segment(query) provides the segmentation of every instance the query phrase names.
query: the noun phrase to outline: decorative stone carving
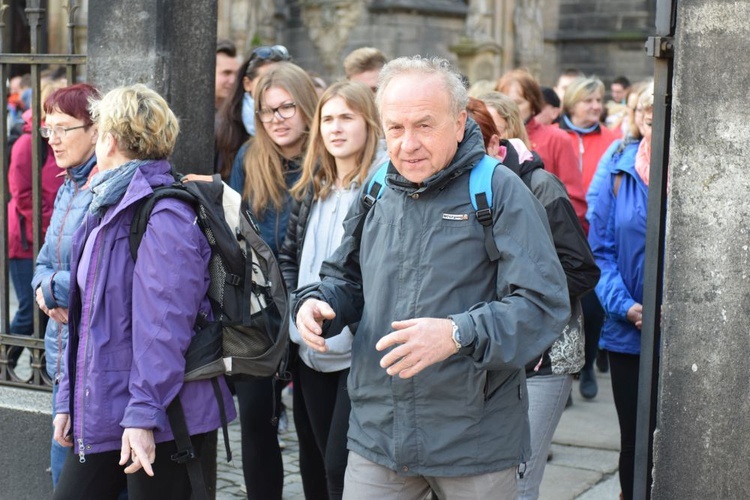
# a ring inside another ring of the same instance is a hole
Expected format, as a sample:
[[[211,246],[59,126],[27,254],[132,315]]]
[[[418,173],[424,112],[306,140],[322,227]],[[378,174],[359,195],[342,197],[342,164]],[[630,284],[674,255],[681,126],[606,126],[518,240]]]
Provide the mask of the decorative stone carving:
[[[517,66],[526,68],[539,79],[541,73],[542,61],[544,50],[544,37],[542,15],[544,0],[516,0],[514,11],[515,43],[515,57]]]
[[[365,11],[365,2],[361,0],[355,1],[331,0],[300,0],[301,17],[308,30],[310,38],[314,43],[327,74],[337,74],[341,56],[348,41],[351,30],[358,25]]]

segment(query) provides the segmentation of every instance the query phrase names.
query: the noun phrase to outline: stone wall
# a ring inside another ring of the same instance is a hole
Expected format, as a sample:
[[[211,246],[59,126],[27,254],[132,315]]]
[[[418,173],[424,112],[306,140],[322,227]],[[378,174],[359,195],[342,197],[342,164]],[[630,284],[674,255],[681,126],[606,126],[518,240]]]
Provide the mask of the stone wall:
[[[669,190],[662,323],[662,337],[659,403],[654,451],[655,461],[653,499],[699,498],[750,498],[746,459],[750,454],[750,398],[746,397],[750,384],[748,319],[750,315],[750,203],[747,194],[750,189],[750,171],[747,166],[747,152],[750,148],[750,124],[747,119],[747,93],[750,68],[738,62],[747,59],[747,44],[737,42],[750,39],[750,3],[713,0],[684,0],[677,2]]]

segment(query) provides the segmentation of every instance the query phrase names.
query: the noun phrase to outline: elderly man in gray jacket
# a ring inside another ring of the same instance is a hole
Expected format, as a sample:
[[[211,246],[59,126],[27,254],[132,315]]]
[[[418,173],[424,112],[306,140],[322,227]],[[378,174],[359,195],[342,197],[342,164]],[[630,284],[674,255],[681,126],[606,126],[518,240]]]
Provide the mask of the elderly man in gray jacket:
[[[485,154],[481,132],[465,111],[468,98],[459,76],[445,60],[414,57],[392,60],[381,73],[377,98],[391,162],[381,196],[369,211],[364,203],[355,203],[345,222],[346,232],[339,250],[321,269],[321,281],[295,292],[295,322],[305,342],[314,349],[326,351],[325,339],[337,333],[345,325],[360,322],[354,340],[348,388],[352,404],[348,441],[349,453],[344,499],[424,498],[431,490],[440,498],[516,498],[516,469],[530,453],[524,364],[537,357],[555,340],[570,315],[566,280],[553,246],[545,212],[520,179],[505,167],[496,167],[492,179],[492,235],[500,256],[491,260],[485,247],[485,233],[470,202],[469,173]]]

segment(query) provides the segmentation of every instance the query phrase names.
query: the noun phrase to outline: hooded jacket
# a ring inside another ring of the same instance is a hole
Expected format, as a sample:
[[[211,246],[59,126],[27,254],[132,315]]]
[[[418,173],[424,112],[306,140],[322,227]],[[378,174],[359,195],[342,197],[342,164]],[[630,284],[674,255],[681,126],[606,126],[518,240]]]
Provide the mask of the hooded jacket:
[[[475,122],[468,119],[464,136],[450,164],[418,185],[405,180],[390,163],[382,197],[367,211],[361,201],[354,204],[345,223],[345,236],[335,255],[321,267],[322,281],[296,291],[296,309],[307,297],[327,301],[338,315],[324,326],[324,336],[335,335],[345,325],[360,321],[352,346],[352,365],[347,386],[352,404],[348,442],[349,449],[402,475],[467,476],[502,470],[518,465],[529,455],[529,435],[524,365],[539,355],[556,339],[568,319],[570,311],[566,280],[553,246],[544,210],[517,176],[502,166],[495,169],[493,177],[493,212],[492,233],[501,255],[499,261],[490,261],[485,248],[484,231],[470,202],[468,172],[485,155],[481,132]],[[467,347],[409,379],[389,376],[379,363],[384,353],[375,350],[375,342],[392,331],[391,321],[420,317],[453,318]],[[363,217],[361,239],[354,235]]]
[[[8,256],[12,259],[33,259],[33,253],[32,153],[31,116],[31,111],[27,110],[23,115],[24,122],[23,132],[12,146],[8,175],[8,186],[11,197],[8,207]],[[42,139],[42,147],[47,149],[47,154],[40,173],[42,180],[42,228],[44,233],[49,225],[55,198],[58,191],[63,182],[62,172],[57,166],[50,147],[45,139]]]
[[[601,330],[599,347],[609,351],[627,354],[640,354],[641,331],[626,318],[627,311],[636,303],[643,304],[644,273],[648,188],[635,170],[634,162],[629,163],[621,161],[614,166],[607,182],[602,184],[591,219],[589,242],[602,274],[595,291],[607,316]],[[618,175],[622,177],[617,194],[613,190],[615,179]]]
[[[551,230],[556,252],[566,276],[571,308],[571,318],[553,345],[544,353],[541,366],[535,371],[539,360],[532,360],[527,366],[527,376],[555,374],[568,374],[577,373],[584,365],[583,316],[580,301],[580,297],[595,287],[600,277],[600,272],[590,248],[588,241],[566,192],[564,184],[554,175],[544,170],[544,165],[537,153],[531,153],[532,157],[525,161],[520,161],[518,147],[526,147],[519,141],[512,144],[502,139],[500,144],[506,147],[506,155],[502,163],[521,178],[544,207]]]
[[[66,351],[66,365],[56,399],[56,412],[71,414],[74,451],[84,460],[85,454],[120,450],[123,428],[153,429],[155,444],[173,439],[166,412],[168,406],[179,393],[190,435],[213,431],[221,425],[218,403],[210,380],[183,382],[185,367],[184,355],[191,340],[197,315],[203,313],[210,317],[211,309],[206,294],[210,280],[208,266],[211,250],[197,223],[193,207],[175,199],[164,199],[155,204],[135,262],[131,256],[129,244],[130,223],[141,199],[152,193],[154,188],[174,182],[169,162],[162,160],[143,164],[135,173],[123,197],[100,217],[89,214],[73,237],[69,309],[69,340]],[[76,277],[83,248],[90,237],[91,261],[85,272],[85,287],[80,289]],[[220,383],[228,421],[236,417],[235,407],[222,376]]]
[[[44,243],[37,257],[34,276],[31,285],[34,290],[41,288],[46,306],[51,309],[58,307],[67,308],[69,303],[70,269],[72,237],[81,224],[88,210],[93,195],[87,186],[89,178],[95,168],[97,158],[93,156],[83,164],[66,170],[64,182],[56,197],[50,225],[46,234]],[[59,323],[50,318],[45,331],[45,353],[47,374],[54,380],[58,377],[61,371],[62,359],[60,355],[67,345],[68,325]]]

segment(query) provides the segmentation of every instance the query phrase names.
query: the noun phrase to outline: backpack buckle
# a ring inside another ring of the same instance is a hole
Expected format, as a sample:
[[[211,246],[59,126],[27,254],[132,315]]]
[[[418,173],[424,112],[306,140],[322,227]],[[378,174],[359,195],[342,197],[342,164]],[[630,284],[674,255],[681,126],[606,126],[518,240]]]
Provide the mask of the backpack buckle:
[[[367,208],[367,209],[371,209],[374,204],[375,204],[376,198],[372,196],[372,195],[368,193],[363,196],[363,202]]]
[[[235,286],[239,286],[240,285],[242,280],[241,276],[233,274],[227,274],[225,280],[227,284]]]
[[[198,457],[197,456],[192,447],[187,449],[178,451],[170,456],[171,460],[179,464],[184,464]]]
[[[489,226],[492,222],[492,208],[481,209],[476,211],[476,215],[477,219],[483,226]]]

